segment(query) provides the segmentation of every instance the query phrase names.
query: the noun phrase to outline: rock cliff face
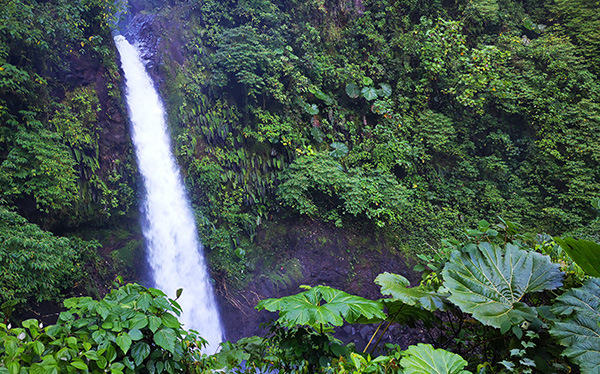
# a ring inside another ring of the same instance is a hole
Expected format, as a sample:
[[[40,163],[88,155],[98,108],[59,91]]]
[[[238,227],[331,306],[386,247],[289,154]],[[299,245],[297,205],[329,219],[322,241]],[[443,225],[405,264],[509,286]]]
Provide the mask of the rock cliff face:
[[[127,202],[128,211],[118,211],[121,207],[116,208],[107,219],[106,211],[102,212],[102,204],[101,200],[105,198],[96,185],[89,188],[91,195],[88,209],[90,213],[72,223],[54,230],[60,234],[75,231],[84,238],[97,240],[102,243],[99,252],[101,263],[96,266],[87,268],[88,276],[95,289],[88,289],[83,292],[103,296],[109,291],[115,276],[120,275],[129,281],[138,278],[136,269],[145,266],[143,258],[138,255],[141,248],[141,235],[139,231],[139,216],[135,192],[140,190],[137,184],[137,167],[133,151],[126,108],[121,95],[122,75],[119,69],[111,72],[99,61],[87,55],[82,55],[69,61],[70,75],[62,78],[68,81],[69,91],[81,87],[93,87],[98,99],[99,109],[96,114],[96,129],[98,137],[98,169],[95,173],[100,182],[117,192],[123,188],[134,191]],[[116,51],[111,38],[105,42]],[[127,255],[121,255],[123,247],[129,247]],[[118,174],[119,179],[110,184]],[[59,96],[64,96],[66,92],[60,92]],[[119,66],[118,53],[116,65]],[[128,264],[127,258],[132,258]]]
[[[132,151],[126,112],[124,107],[119,97],[114,97],[110,89],[120,83],[110,78],[106,71],[103,67],[95,71],[94,82],[101,107],[101,109],[98,113],[98,126],[101,130],[101,135],[99,139],[100,155],[100,167],[103,172],[108,172],[109,167],[119,160],[123,161],[127,160]]]
[[[129,42],[138,46],[141,52],[142,57],[146,64],[147,69],[156,83],[161,83],[161,78],[158,69],[161,63],[159,51],[159,45],[161,41],[160,35],[165,29],[160,21],[158,20],[156,15],[150,14],[137,14],[132,20],[124,33]]]
[[[70,91],[82,87],[93,87],[99,105],[94,126],[97,138],[98,150],[98,169],[94,173],[95,177],[82,173],[81,177],[84,184],[90,185],[82,188],[82,194],[89,192],[92,196],[84,196],[84,203],[94,207],[87,216],[84,212],[76,221],[68,224],[76,228],[83,225],[114,224],[109,221],[109,217],[115,218],[123,213],[137,212],[135,196],[130,196],[128,201],[122,201],[127,198],[123,196],[115,197],[115,201],[107,202],[109,197],[99,184],[91,181],[95,178],[106,187],[112,191],[107,194],[114,193],[118,194],[119,186],[125,186],[132,191],[138,190],[135,180],[136,167],[131,143],[126,109],[121,97],[120,87],[122,78],[119,69],[111,72],[103,65],[89,56],[84,55],[70,61],[71,71],[67,78],[70,83]],[[118,180],[110,181],[114,178],[118,175]],[[83,212],[87,208],[79,208]],[[112,45],[112,39],[108,42]]]
[[[373,299],[382,298],[379,288],[373,281],[377,275],[385,271],[403,274],[414,284],[419,281],[409,265],[385,249],[385,245],[376,238],[362,236],[347,230],[337,228],[307,219],[293,221],[281,222],[272,227],[268,225],[257,233],[256,243],[263,251],[276,254],[255,268],[251,276],[252,281],[241,291],[229,292],[226,284],[219,282],[218,294],[220,298],[223,319],[227,330],[229,340],[235,341],[244,336],[261,335],[267,332],[258,326],[278,316],[274,313],[264,311],[257,312],[254,308],[259,301],[266,298],[281,297],[301,292],[300,285],[324,285],[340,289],[353,294]],[[365,335],[371,335],[375,330],[376,326],[357,325],[338,331],[337,336],[348,342],[354,342],[358,347],[366,345]],[[415,333],[414,340],[419,342],[420,336]]]
[[[182,53],[182,37],[179,23],[173,20],[169,20],[163,17],[152,14],[136,14],[123,35],[133,44],[138,44],[142,53],[142,57],[146,62],[148,71],[156,83],[160,88],[165,82],[165,80],[170,78],[164,68],[174,63],[180,66],[184,64],[184,57]]]

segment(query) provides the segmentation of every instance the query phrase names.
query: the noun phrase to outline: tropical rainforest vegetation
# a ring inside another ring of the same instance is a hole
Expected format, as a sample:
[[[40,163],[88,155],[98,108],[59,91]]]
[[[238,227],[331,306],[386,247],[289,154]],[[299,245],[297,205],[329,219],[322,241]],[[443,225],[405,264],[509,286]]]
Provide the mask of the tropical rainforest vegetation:
[[[315,286],[295,295],[261,301],[256,308],[280,313],[266,336],[241,338],[237,343],[223,343],[221,351],[210,356],[199,353],[204,341],[194,332],[184,330],[176,317],[182,312],[179,305],[159,290],[130,284],[115,289],[100,301],[85,296],[67,299],[56,324],[45,327],[34,319],[24,320],[17,329],[0,322],[0,370],[4,373],[74,373],[78,372],[145,373],[185,373],[248,372],[313,373],[559,373],[597,373],[600,366],[598,350],[600,343],[600,278],[590,275],[600,276],[600,244],[582,240],[558,240],[564,248],[554,243],[551,238],[541,238],[534,244],[515,232],[509,224],[491,225],[483,220],[478,229],[467,232],[468,241],[450,243],[443,256],[427,266],[438,270],[424,272],[421,284],[411,288],[404,276],[385,272],[375,279],[386,299],[370,300],[325,286]],[[421,325],[440,331],[434,343],[442,348],[427,344],[414,345],[403,350],[399,345],[388,344],[378,351],[380,355],[372,357],[378,345],[377,334],[383,335],[392,323]],[[334,328],[345,323],[378,323],[383,330],[377,329],[362,353],[333,337]],[[568,264],[570,254],[581,266]]]
[[[113,118],[123,114],[119,88],[120,76],[113,45],[110,26],[114,17],[112,1],[54,1],[46,2],[24,1],[3,1],[0,28],[0,187],[0,301],[55,301],[63,291],[77,287],[97,296],[99,285],[89,281],[88,275],[102,265],[97,250],[100,244],[83,235],[71,236],[73,230],[107,223],[127,214],[135,199],[134,168],[127,153],[116,151],[118,144],[106,145],[106,136]],[[89,76],[83,76],[84,69],[95,71]]]
[[[259,232],[285,230],[287,222],[301,217],[362,235],[376,235],[396,255],[420,261],[421,282],[413,288],[402,274],[384,273],[375,279],[385,297],[376,301],[318,284],[296,295],[260,301],[258,308],[280,313],[267,335],[224,344],[220,353],[210,356],[200,354],[201,338],[178,323],[179,305],[160,291],[132,284],[122,285],[107,293],[106,279],[126,268],[119,263],[132,258],[139,244],[129,223],[137,208],[136,168],[128,141],[121,96],[121,78],[111,32],[120,6],[109,0],[3,0],[0,21],[0,317],[0,373],[114,372],[207,372],[252,367],[302,373],[399,373],[600,372],[600,288],[598,258],[600,195],[600,6],[594,0],[307,0],[161,0],[132,2],[161,23],[166,36],[176,29],[179,46],[183,59],[177,59],[169,45],[159,48],[161,90],[168,107],[175,147],[216,281],[242,290],[264,259],[281,253],[266,253],[258,237]],[[377,344],[391,323],[417,325],[435,332],[430,343],[405,348]],[[334,338],[333,331],[344,323],[382,323],[364,353]],[[21,316],[40,302],[65,300],[58,321],[47,326]],[[368,255],[348,248],[355,258]]]
[[[597,210],[590,204],[599,198],[598,167],[599,96],[597,54],[597,6],[591,2],[485,1],[454,2],[428,1],[255,1],[183,2],[162,12],[185,19],[185,63],[178,68],[165,64],[165,74],[172,77],[163,90],[169,101],[179,157],[201,219],[203,237],[210,248],[214,270],[233,278],[254,258],[252,240],[257,228],[271,216],[302,215],[355,230],[372,231],[405,252],[425,247],[424,238],[453,237],[455,227],[498,216],[523,225],[528,231],[561,233],[580,229],[595,236]]]

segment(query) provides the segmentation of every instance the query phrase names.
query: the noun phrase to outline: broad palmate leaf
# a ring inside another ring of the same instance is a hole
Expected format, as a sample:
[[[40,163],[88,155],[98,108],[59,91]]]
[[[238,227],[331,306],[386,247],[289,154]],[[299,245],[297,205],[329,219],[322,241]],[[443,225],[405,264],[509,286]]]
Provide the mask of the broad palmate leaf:
[[[352,98],[358,98],[360,95],[361,91],[359,87],[355,84],[347,84],[345,88],[345,90],[348,96]]]
[[[527,293],[557,288],[562,285],[563,274],[559,269],[559,265],[551,263],[550,258],[541,254],[520,249],[516,245],[508,244],[504,248],[486,243],[481,243],[477,248],[465,253],[457,251],[451,254],[451,259],[443,271],[444,285],[450,292],[449,299],[464,311],[472,314],[474,318],[485,324],[498,328],[509,323],[513,325],[520,323],[526,320],[531,320],[537,316],[536,310],[521,302],[522,297]]]
[[[341,326],[345,320],[350,323],[367,321],[371,323],[380,321],[386,318],[383,312],[383,305],[379,302],[352,295],[336,289],[325,286],[317,286],[298,294],[274,299],[266,299],[259,302],[256,308],[260,310],[265,309],[272,312],[279,311],[279,317],[278,322],[286,326],[291,327],[298,325],[307,325],[315,327],[322,325]]]
[[[375,88],[371,87],[363,87],[361,91],[361,92],[363,96],[366,100],[371,101],[377,99],[378,95],[377,96],[377,91]]]
[[[555,323],[550,332],[561,344],[566,346],[564,354],[580,366],[582,374],[600,374],[600,278],[589,278],[581,288],[572,289],[557,298],[556,302],[551,311],[561,318],[561,321]]]
[[[429,344],[421,344],[410,346],[403,354],[406,356],[401,359],[400,364],[404,369],[403,374],[470,374],[469,371],[463,370],[467,363],[461,356],[442,349],[435,349]]]
[[[595,277],[600,277],[600,244],[594,242],[581,239],[576,239],[568,237],[563,239],[556,237],[554,239],[567,253],[588,275]]]
[[[409,281],[401,275],[384,272],[375,278],[375,283],[381,286],[381,293],[384,295],[391,295],[393,299],[401,301],[406,304],[413,306],[421,306],[430,311],[441,310],[445,310],[445,301],[448,294],[439,293],[428,289],[424,286],[409,287]]]
[[[330,145],[333,149],[330,153],[331,156],[335,158],[340,158],[346,156],[348,153],[348,147],[343,143],[335,142]]]

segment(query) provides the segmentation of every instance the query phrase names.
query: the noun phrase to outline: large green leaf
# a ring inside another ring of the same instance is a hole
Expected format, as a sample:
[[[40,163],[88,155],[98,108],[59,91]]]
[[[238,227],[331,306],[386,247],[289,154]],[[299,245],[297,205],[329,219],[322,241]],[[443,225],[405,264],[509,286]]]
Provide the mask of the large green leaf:
[[[325,135],[322,130],[321,130],[317,127],[311,127],[311,133],[314,139],[319,143],[323,142]]]
[[[464,311],[473,314],[474,318],[487,325],[499,328],[504,324],[517,324],[536,317],[536,311],[521,301],[522,297],[527,293],[557,288],[562,285],[563,274],[559,269],[559,265],[551,263],[549,257],[541,254],[520,249],[514,245],[508,243],[505,248],[487,243],[481,243],[477,248],[465,253],[457,251],[452,253],[451,259],[443,271],[444,285],[450,292],[449,299]]]
[[[445,300],[448,295],[429,290],[423,286],[409,288],[410,283],[406,278],[400,275],[384,272],[375,278],[375,283],[381,286],[381,293],[384,295],[390,295],[395,299],[412,306],[419,305],[430,311],[441,310],[445,310]]]
[[[345,88],[345,90],[348,96],[352,98],[358,98],[360,95],[361,91],[359,87],[355,84],[347,84]]]
[[[121,333],[116,339],[116,344],[120,347],[124,354],[127,354],[128,351],[131,346],[132,342],[132,340],[128,333]]]
[[[381,83],[380,86],[381,87],[378,91],[378,94],[384,97],[388,97],[391,96],[392,92],[392,88],[389,84],[385,83]]]
[[[363,87],[361,91],[361,93],[366,100],[371,101],[377,99],[378,95],[377,96],[377,91],[375,88],[371,87]]]
[[[147,343],[143,342],[139,342],[134,344],[131,350],[131,355],[134,360],[135,364],[139,366],[149,355],[151,351],[150,347]]]
[[[174,330],[170,328],[160,328],[154,335],[154,341],[157,345],[166,350],[174,354],[175,344],[177,338],[176,334]]]
[[[272,312],[280,311],[278,322],[286,326],[291,327],[298,325],[307,325],[315,327],[323,325],[341,326],[345,320],[350,323],[363,322],[375,322],[383,320],[386,316],[383,312],[383,305],[379,302],[352,295],[336,289],[325,286],[317,286],[295,295],[274,299],[266,299],[259,302],[256,308],[260,310],[265,309]]]
[[[315,115],[319,114],[319,110],[317,105],[315,104],[306,104],[305,109],[307,113],[311,115]]]
[[[333,149],[330,153],[331,156],[335,158],[345,157],[348,153],[348,147],[343,143],[335,142],[330,145]]]
[[[591,278],[580,288],[569,290],[558,298],[551,311],[562,319],[554,324],[550,331],[551,335],[558,339],[559,343],[568,347],[563,353],[580,366],[583,374],[600,373],[600,278]]]
[[[403,374],[469,374],[470,372],[463,370],[467,363],[461,356],[442,349],[434,349],[432,345],[419,343],[421,344],[411,346],[404,352],[405,356],[401,359],[400,364],[404,369]]]
[[[567,253],[571,258],[574,261],[589,275],[596,277],[600,277],[600,244],[594,242],[581,239],[575,239],[570,237],[563,239],[556,237],[554,239]]]

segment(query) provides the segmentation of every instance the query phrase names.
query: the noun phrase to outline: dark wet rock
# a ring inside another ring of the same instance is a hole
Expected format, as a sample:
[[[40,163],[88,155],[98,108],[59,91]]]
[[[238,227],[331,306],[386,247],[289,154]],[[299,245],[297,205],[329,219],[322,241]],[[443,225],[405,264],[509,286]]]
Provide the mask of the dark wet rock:
[[[147,69],[154,81],[160,86],[166,78],[164,71],[161,71],[161,67],[174,62],[180,65],[184,64],[184,57],[181,51],[183,44],[180,25],[176,20],[167,18],[154,14],[139,13],[135,15],[123,35],[127,38],[129,42],[139,47],[142,58],[146,65]]]
[[[348,335],[355,335],[356,333],[356,331],[352,325],[347,325],[343,327],[343,331]]]
[[[265,253],[274,253],[273,258],[265,259],[263,263],[254,270],[249,283],[242,291],[231,290],[222,282],[217,282],[217,294],[221,307],[221,314],[227,333],[228,340],[235,341],[242,337],[265,334],[259,325],[277,317],[277,313],[259,312],[253,309],[259,301],[266,298],[281,297],[301,292],[300,285],[324,285],[343,290],[347,292],[375,300],[382,297],[379,287],[373,282],[377,275],[386,271],[402,274],[413,284],[417,284],[420,278],[412,269],[412,265],[404,258],[394,254],[379,240],[367,234],[359,235],[350,231],[306,219],[300,219],[293,222],[285,222],[260,230],[257,236],[257,245],[264,249]],[[364,347],[377,328],[377,325],[347,325],[337,329],[336,337],[348,343],[353,342],[358,347]],[[401,343],[413,339],[396,329],[388,332],[382,341]],[[300,275],[284,277],[289,273]]]
[[[366,339],[373,335],[374,330],[368,325],[364,325],[360,330],[359,332],[361,337],[364,339]]]

